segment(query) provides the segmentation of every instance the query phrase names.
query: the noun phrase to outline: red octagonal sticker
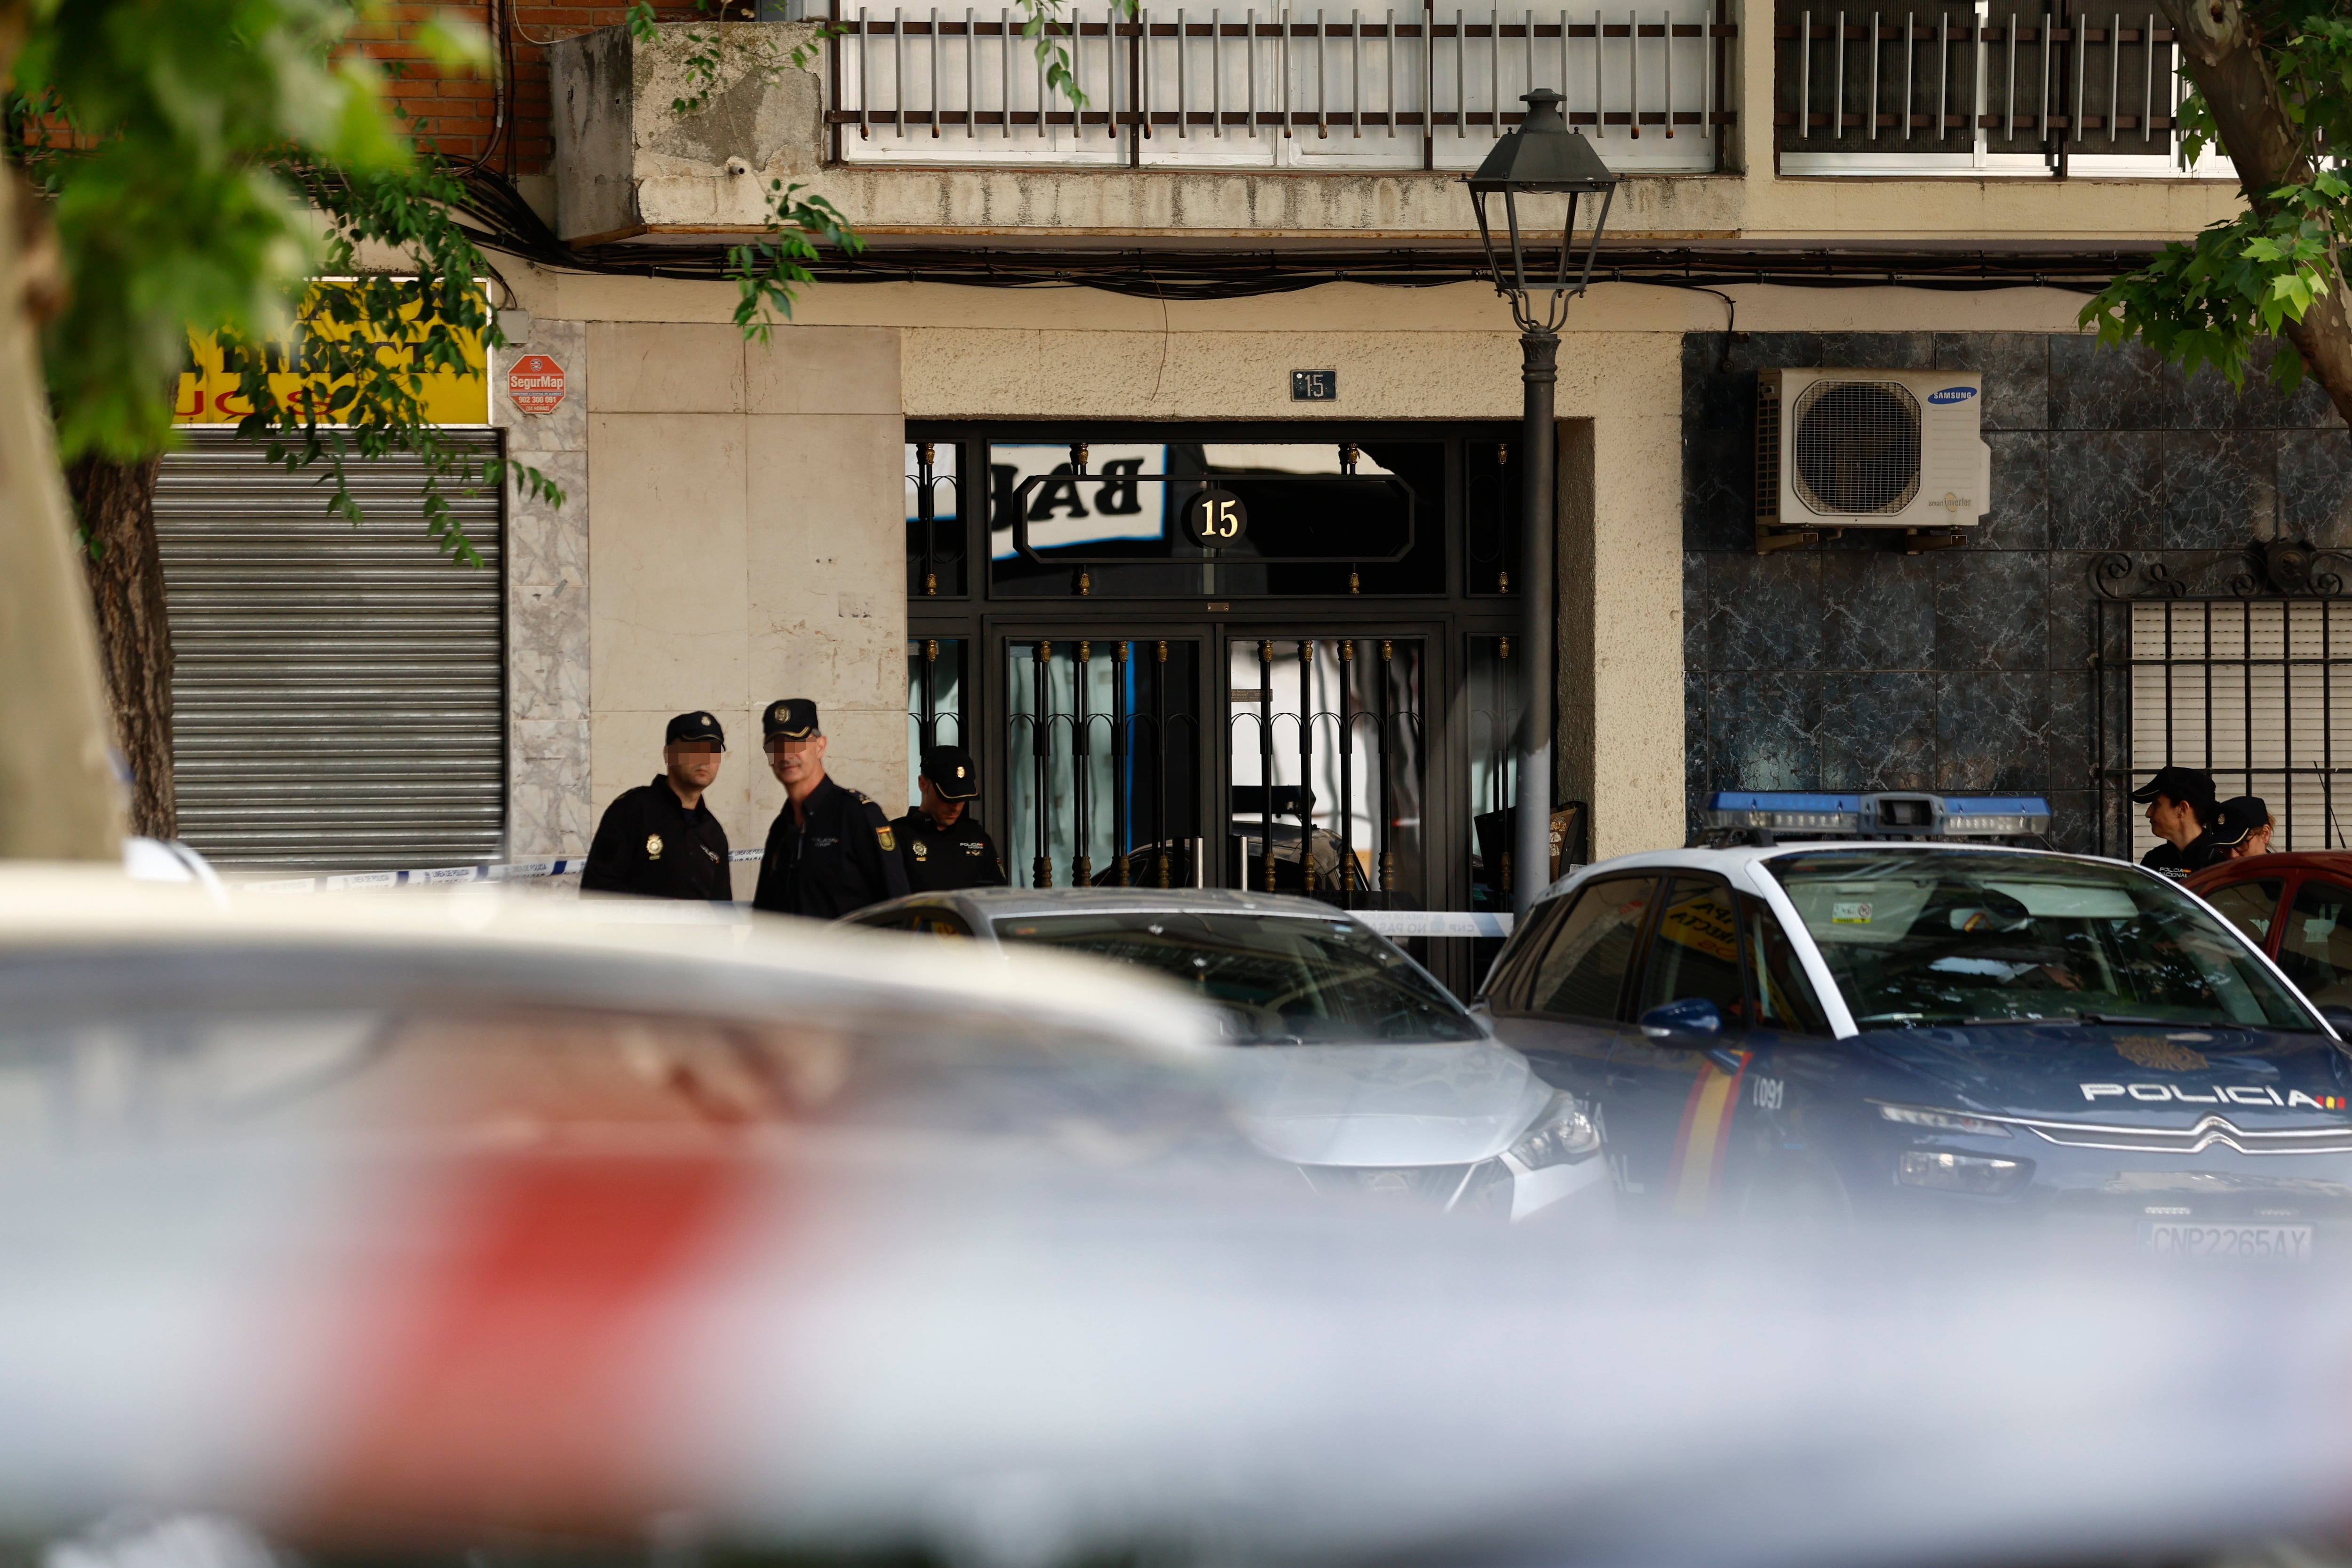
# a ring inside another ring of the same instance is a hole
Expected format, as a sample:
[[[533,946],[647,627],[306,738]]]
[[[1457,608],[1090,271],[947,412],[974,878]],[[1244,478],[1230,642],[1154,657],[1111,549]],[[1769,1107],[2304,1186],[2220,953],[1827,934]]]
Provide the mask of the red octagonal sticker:
[[[551,413],[562,400],[566,387],[565,374],[561,365],[543,354],[529,354],[517,361],[509,373],[507,383],[510,399],[520,410],[539,416]]]

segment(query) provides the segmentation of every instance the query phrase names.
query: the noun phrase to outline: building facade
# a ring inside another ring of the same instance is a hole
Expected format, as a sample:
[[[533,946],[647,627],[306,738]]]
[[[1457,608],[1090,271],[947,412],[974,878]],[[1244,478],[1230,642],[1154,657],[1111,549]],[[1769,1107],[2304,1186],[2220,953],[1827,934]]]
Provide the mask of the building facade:
[[[1496,813],[1509,804],[1520,356],[1460,185],[1533,87],[1550,87],[1622,181],[1609,215],[1599,279],[1573,309],[1559,360],[1557,779],[1577,858],[1680,842],[1714,788],[2001,789],[2050,795],[2063,844],[2121,850],[2131,838],[2118,788],[2161,759],[2215,762],[2294,799],[2301,843],[2333,810],[2333,573],[2278,546],[2344,542],[2347,449],[2326,401],[2187,381],[2079,330],[2088,288],[2234,207],[2226,167],[2184,167],[2176,144],[2174,44],[2147,20],[1975,9],[1921,19],[1733,0],[1673,0],[1651,13],[1076,6],[1066,44],[1085,106],[1056,93],[1002,8],[853,7],[824,19],[669,22],[641,41],[613,13],[506,9],[515,67],[487,113],[434,87],[447,149],[481,160],[477,208],[519,342],[491,368],[491,423],[567,491],[560,510],[509,501],[505,526],[509,854],[578,853],[607,800],[653,773],[667,716],[710,708],[738,739],[712,799],[737,844],[756,844],[782,798],[755,752],[760,707],[782,695],[818,700],[836,775],[896,807],[921,739],[960,739],[982,759],[989,820],[1019,881],[1127,877],[1358,890],[1429,908],[1478,908],[1501,895]],[[1976,373],[1992,491],[1958,530],[1849,527],[1805,542],[1757,531],[1757,373],[1822,367]],[[787,323],[747,340],[725,263],[785,186],[831,200],[866,245],[817,261]],[[559,367],[562,397],[517,405],[507,376],[524,355]],[[1247,536],[1219,542],[1192,526],[1204,493],[1237,500]],[[2281,702],[2320,752],[2262,751]]]

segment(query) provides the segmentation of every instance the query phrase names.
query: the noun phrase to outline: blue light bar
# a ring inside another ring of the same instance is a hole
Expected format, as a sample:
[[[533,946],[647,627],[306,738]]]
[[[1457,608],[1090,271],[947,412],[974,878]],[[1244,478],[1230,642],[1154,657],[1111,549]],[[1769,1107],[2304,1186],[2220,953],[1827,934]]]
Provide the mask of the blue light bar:
[[[1940,795],[1903,791],[1856,795],[1802,792],[1727,791],[1715,793],[1704,816],[1707,827],[1720,832],[1763,828],[1778,836],[1916,839],[2008,837],[2047,834],[2051,809],[2042,797]]]

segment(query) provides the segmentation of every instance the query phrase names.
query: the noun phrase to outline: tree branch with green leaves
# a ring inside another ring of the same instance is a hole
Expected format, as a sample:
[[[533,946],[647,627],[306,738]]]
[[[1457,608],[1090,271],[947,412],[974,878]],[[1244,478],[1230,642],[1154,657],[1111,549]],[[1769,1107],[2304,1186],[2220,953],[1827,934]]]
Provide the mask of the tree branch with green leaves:
[[[2242,214],[2210,226],[2189,242],[2168,244],[2145,267],[2114,279],[2083,310],[2080,320],[2108,342],[2142,342],[2186,372],[2210,365],[2241,388],[2265,349],[2275,344],[2270,372],[2278,385],[2292,390],[2307,374],[2320,384],[2347,424],[2352,424],[2352,322],[2345,305],[2344,248],[2352,223],[2352,193],[2334,149],[2352,148],[2352,22],[2328,5],[2289,4],[2251,8],[2235,0],[2158,0],[2179,39],[2189,85],[2180,110],[2184,156],[2192,162],[2216,147],[2232,160],[2247,203]]]

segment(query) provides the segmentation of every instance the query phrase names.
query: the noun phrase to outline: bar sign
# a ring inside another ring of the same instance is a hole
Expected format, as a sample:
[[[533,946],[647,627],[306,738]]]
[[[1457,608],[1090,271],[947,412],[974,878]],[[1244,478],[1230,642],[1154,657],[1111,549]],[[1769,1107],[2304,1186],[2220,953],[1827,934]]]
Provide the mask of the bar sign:
[[[1336,370],[1294,370],[1291,374],[1291,394],[1293,401],[1331,401],[1337,399],[1337,385]]]

